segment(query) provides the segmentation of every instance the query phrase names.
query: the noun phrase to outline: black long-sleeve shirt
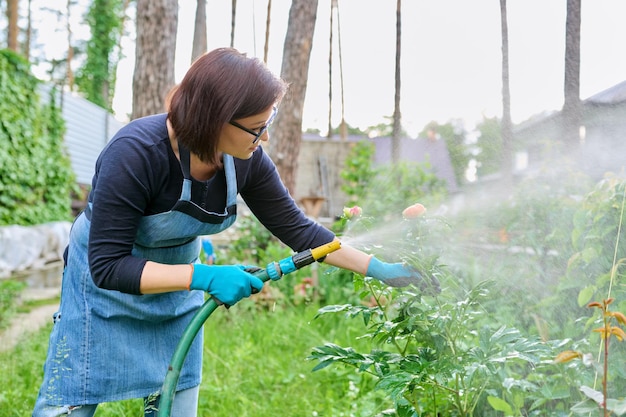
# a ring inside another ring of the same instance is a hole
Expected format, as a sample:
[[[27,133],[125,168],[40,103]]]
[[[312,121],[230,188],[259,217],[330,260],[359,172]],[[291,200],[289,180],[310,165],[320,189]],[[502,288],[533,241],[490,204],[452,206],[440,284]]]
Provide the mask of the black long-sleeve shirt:
[[[132,256],[131,252],[141,217],[169,211],[180,197],[183,179],[180,163],[172,150],[166,127],[166,113],[134,120],[122,128],[105,148],[97,160],[89,200],[92,205],[90,216],[91,222],[88,253],[90,269],[94,282],[100,287],[139,295],[140,276],[147,260]],[[250,159],[245,160],[234,158],[238,192],[256,217],[270,232],[295,251],[300,251],[330,242],[334,237],[333,233],[305,216],[295,203],[280,179],[275,166],[260,146]],[[208,181],[193,181],[191,200],[211,212],[224,212],[226,199],[226,180],[224,170],[220,170]]]

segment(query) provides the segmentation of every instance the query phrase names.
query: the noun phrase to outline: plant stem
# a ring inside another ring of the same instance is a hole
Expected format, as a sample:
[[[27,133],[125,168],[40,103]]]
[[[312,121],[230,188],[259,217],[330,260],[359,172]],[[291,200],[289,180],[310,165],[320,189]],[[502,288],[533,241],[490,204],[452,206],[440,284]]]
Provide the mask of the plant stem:
[[[609,417],[609,412],[607,408],[607,395],[608,391],[607,387],[608,373],[608,353],[609,347],[610,325],[608,313],[608,306],[605,301],[604,306],[603,318],[605,329],[603,337],[604,339],[604,351],[603,376],[602,380],[603,392],[603,403],[604,417]]]
[[[389,321],[386,309],[382,305],[380,301],[382,294],[378,294],[374,289],[371,283],[366,283],[375,300],[378,307],[379,307],[383,314],[385,321]],[[404,357],[406,353],[406,349],[408,346],[408,341],[403,349],[398,342],[395,337],[392,337],[393,344],[397,349],[400,354]]]

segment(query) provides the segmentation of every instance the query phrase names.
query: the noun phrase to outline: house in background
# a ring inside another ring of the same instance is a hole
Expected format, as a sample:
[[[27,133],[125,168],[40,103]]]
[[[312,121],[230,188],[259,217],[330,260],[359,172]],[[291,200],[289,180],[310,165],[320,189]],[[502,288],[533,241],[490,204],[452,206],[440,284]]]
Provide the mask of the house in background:
[[[606,172],[623,173],[626,168],[626,113],[626,80],[616,85],[598,93],[582,101],[583,120],[580,128],[581,150],[580,167],[594,180],[600,179]],[[517,160],[522,162],[515,167],[516,174],[531,174],[539,170],[554,157],[560,155],[564,151],[552,146],[561,136],[562,117],[560,111],[547,114],[542,114],[518,125],[514,130],[516,143],[520,144],[521,148],[517,150]]]

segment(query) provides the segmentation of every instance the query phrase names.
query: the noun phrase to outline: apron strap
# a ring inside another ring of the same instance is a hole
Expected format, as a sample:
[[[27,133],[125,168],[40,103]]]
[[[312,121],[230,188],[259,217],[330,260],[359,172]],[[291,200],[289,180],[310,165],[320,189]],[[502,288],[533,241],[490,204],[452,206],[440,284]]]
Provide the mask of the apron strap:
[[[179,142],[178,145],[179,149],[180,163],[183,174],[185,179],[191,179],[190,170],[190,153],[188,149]]]

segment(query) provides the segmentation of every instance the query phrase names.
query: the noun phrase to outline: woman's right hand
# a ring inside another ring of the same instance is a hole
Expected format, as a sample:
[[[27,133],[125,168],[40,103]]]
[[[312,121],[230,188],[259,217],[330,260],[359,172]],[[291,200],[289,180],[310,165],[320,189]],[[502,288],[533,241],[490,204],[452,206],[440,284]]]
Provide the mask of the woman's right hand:
[[[202,290],[207,292],[219,302],[229,306],[233,305],[243,298],[248,297],[253,293],[261,291],[263,287],[263,281],[246,271],[251,267],[240,265],[214,265],[192,264],[193,270],[189,286],[189,290]]]

